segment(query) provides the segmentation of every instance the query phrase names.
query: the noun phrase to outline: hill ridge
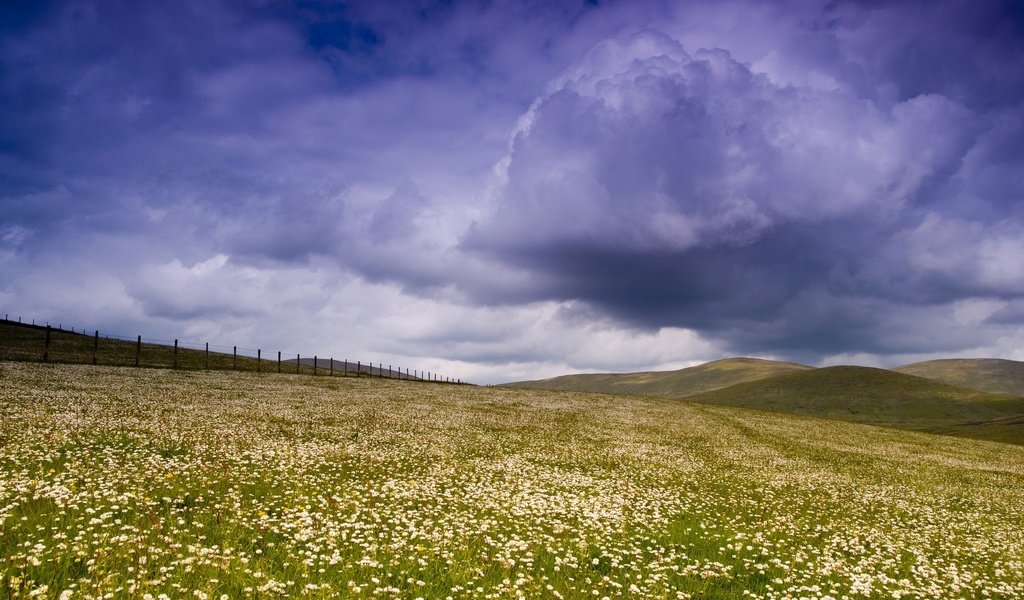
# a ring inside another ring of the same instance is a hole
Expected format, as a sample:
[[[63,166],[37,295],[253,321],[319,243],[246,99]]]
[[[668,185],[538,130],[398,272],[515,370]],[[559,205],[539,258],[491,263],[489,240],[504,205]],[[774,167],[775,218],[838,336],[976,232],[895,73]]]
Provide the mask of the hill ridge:
[[[908,364],[892,369],[898,372],[919,376],[951,384],[989,392],[1007,393],[1024,397],[1024,362],[998,358],[944,358]]]
[[[899,428],[1024,444],[1024,397],[965,388],[917,376],[879,368],[842,365],[784,374],[710,391],[685,398],[689,402],[749,408]]]
[[[750,357],[730,357],[672,371],[647,371],[624,373],[571,374],[538,380],[512,382],[501,385],[507,387],[627,394],[677,399],[747,381],[756,380],[786,372],[811,369],[811,367],[795,363]]]

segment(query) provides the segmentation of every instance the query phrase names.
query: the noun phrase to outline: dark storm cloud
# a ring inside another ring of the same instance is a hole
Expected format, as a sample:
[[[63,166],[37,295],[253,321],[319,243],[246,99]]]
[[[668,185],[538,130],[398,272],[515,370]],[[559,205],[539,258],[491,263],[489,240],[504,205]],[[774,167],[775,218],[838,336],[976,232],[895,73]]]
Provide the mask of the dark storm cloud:
[[[576,2],[521,4],[378,3],[372,2],[250,6],[227,2],[124,3],[56,2],[6,20],[0,55],[0,94],[4,109],[0,122],[0,203],[6,226],[24,229],[23,244],[74,223],[73,229],[136,230],[158,221],[152,247],[187,238],[212,252],[236,250],[288,262],[311,254],[337,254],[344,244],[336,224],[342,217],[344,201],[328,190],[348,187],[354,182],[399,188],[404,182],[446,174],[453,178],[477,177],[497,158],[506,130],[556,67],[552,58],[536,61],[535,45],[563,34],[571,21],[589,10]],[[168,239],[156,230],[166,229],[165,212],[187,227]]]
[[[6,110],[3,126],[3,192],[0,200],[8,225],[22,227],[47,244],[55,237],[150,233],[150,244],[138,251],[144,257],[165,255],[188,249],[207,250],[228,234],[206,235],[215,229],[253,229],[244,220],[262,227],[280,213],[281,193],[301,194],[304,190],[281,191],[287,177],[280,164],[295,160],[301,148],[292,140],[266,135],[278,113],[300,98],[326,88],[330,74],[302,61],[303,41],[278,24],[246,17],[213,2],[127,5],[113,2],[53,4],[41,18],[4,37],[2,85]],[[278,244],[285,259],[298,251],[271,234],[268,253]],[[277,151],[272,167],[265,156]]]
[[[509,264],[550,275],[536,297],[584,300],[628,323],[644,328],[689,327],[724,342],[734,351],[813,356],[843,352],[900,353],[954,350],[981,342],[993,330],[944,324],[946,331],[935,331],[941,307],[969,298],[1020,299],[1024,293],[1024,182],[1021,178],[1022,27],[1019,16],[994,3],[941,5],[908,3],[875,5],[820,6],[816,19],[760,24],[765,30],[779,26],[787,37],[763,57],[737,58],[727,50],[686,47],[686,34],[655,28],[625,33],[596,47],[581,63],[566,71],[533,106],[512,140],[495,212],[468,232],[463,246]],[[795,58],[800,67],[794,80],[787,77]]]

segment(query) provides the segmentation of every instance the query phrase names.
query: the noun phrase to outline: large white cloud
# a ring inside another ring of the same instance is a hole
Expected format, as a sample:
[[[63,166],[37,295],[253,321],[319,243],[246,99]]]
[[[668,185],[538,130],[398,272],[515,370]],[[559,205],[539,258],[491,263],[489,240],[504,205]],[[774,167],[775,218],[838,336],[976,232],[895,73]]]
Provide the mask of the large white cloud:
[[[1000,127],[987,115],[938,90],[899,99],[866,95],[836,70],[832,83],[784,76],[785,52],[772,54],[774,73],[761,72],[722,49],[688,49],[666,32],[646,28],[604,41],[549,85],[520,121],[499,172],[493,210],[468,233],[464,247],[548,276],[536,297],[583,301],[628,322],[647,327],[671,325],[695,329],[736,349],[785,352],[804,357],[841,350],[897,354],[933,346],[948,351],[992,337],[994,328],[959,325],[936,337],[934,330],[892,325],[918,315],[922,324],[950,316],[960,298],[1020,296],[1021,227],[1007,195],[1022,199],[1022,186],[1000,172],[1001,197],[980,199],[977,191],[995,160],[977,160],[995,145]]]
[[[505,185],[496,214],[479,228],[490,244],[523,247],[572,242],[628,249],[684,250],[698,246],[750,244],[779,222],[816,223],[869,212],[892,217],[915,200],[922,184],[963,154],[974,125],[969,110],[939,95],[919,96],[886,109],[849,93],[782,86],[733,59],[726,50],[697,50],[689,55],[677,40],[651,30],[600,43],[581,63],[559,78],[526,114],[512,140],[509,158],[504,164]]]

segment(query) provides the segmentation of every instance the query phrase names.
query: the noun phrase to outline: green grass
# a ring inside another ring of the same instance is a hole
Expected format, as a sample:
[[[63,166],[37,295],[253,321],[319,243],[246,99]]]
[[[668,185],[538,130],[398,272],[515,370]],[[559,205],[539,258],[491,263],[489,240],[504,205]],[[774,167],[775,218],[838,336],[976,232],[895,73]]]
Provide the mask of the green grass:
[[[962,387],[997,393],[1005,393],[1024,397],[1024,362],[1001,359],[940,359],[911,364],[896,368],[895,371],[926,378]]]
[[[0,597],[87,597],[148,598],[294,597],[503,598],[786,598],[815,597],[1016,598],[1024,595],[1024,447],[674,400],[465,386],[427,386],[394,380],[0,362]]]
[[[841,366],[823,368],[788,374],[741,384],[689,397],[690,401],[797,414],[885,426],[930,431],[941,431],[948,434],[1024,444],[1024,398],[1003,394],[997,394],[962,388],[914,376],[887,370],[864,367]]]
[[[588,374],[566,375],[542,380],[507,383],[506,387],[626,394],[670,398],[681,398],[745,382],[753,381],[785,373],[808,370],[810,367],[793,363],[750,358],[731,358],[711,362],[698,366],[672,371],[659,371],[632,373]]]
[[[1011,392],[1024,390],[1024,363],[991,359],[963,359],[932,361],[891,370],[846,366],[815,369],[797,364],[746,358],[733,358],[671,372],[571,375],[536,381],[511,383],[507,387],[625,394],[678,399],[926,431],[1018,444],[1024,444],[1024,398]]]
[[[0,360],[46,361],[57,363],[91,364],[96,356],[96,365],[136,366],[137,342],[99,336],[98,341],[93,335],[51,328],[50,345],[46,347],[46,327],[0,320]],[[138,367],[227,370],[255,372],[278,372],[277,352],[264,352],[260,359],[228,352],[179,347],[176,352],[173,344],[159,344],[143,342],[138,353]],[[283,356],[280,367],[282,373],[330,375],[363,375],[399,377],[398,371],[350,361],[346,364],[340,360],[331,361],[329,357],[319,357],[314,366],[314,357],[301,357],[297,369],[295,356]]]

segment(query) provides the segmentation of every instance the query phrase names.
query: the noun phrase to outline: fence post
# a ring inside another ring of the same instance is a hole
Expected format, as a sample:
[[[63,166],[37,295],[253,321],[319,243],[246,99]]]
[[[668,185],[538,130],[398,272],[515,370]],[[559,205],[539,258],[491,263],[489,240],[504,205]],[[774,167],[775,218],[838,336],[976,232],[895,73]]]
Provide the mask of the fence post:
[[[175,339],[174,342],[173,366],[176,369],[178,366],[177,355],[178,357],[178,339]]]
[[[348,367],[348,363],[347,359],[344,359],[343,367],[344,369],[343,373],[346,378],[347,376]]]
[[[140,366],[141,344],[141,335],[138,335],[137,340],[135,359],[135,366],[138,367]]]
[[[333,357],[330,357],[329,375],[333,377],[333,367],[334,361]]]
[[[92,362],[93,366],[97,364],[98,356],[97,358],[98,352],[99,334],[98,330],[95,330],[94,339],[93,351]]]
[[[47,324],[46,329],[44,348],[43,361],[48,363],[49,359],[49,351],[51,340],[51,327]]]
[[[359,361],[357,361],[357,365],[356,376],[359,377],[361,376],[361,362]]]
[[[209,344],[207,341],[205,344],[205,369],[209,371]]]
[[[318,356],[314,355],[313,375],[316,376],[317,374],[317,357]]]
[[[392,365],[389,364],[389,373],[388,377],[391,378],[393,378]]]
[[[300,354],[297,354],[296,365],[296,374],[299,374],[300,360]]]
[[[237,346],[233,346],[233,370],[237,370]]]
[[[277,371],[280,375],[281,371],[281,351],[278,351],[277,356]]]
[[[261,349],[257,349],[257,373],[261,372]]]

